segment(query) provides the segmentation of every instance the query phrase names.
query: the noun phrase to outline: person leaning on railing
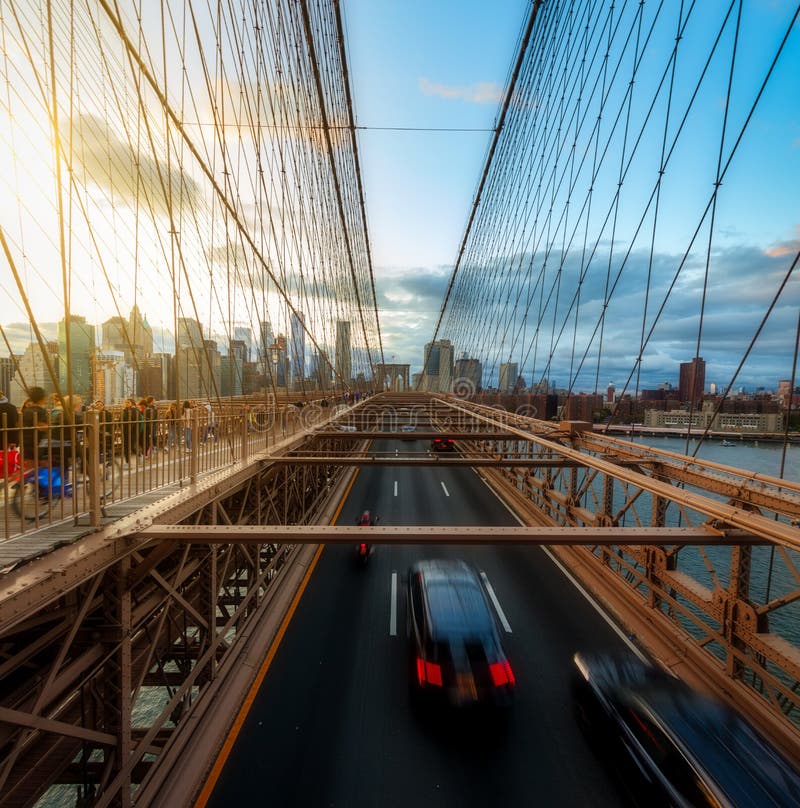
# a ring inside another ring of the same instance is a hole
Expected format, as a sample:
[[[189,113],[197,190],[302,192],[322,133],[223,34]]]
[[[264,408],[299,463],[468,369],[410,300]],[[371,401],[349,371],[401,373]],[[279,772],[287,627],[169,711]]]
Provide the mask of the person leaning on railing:
[[[91,408],[98,413],[99,438],[100,452],[108,459],[113,455],[114,445],[114,432],[113,413],[106,408],[103,400],[96,400]]]
[[[0,432],[2,435],[2,450],[4,454],[8,451],[9,444],[13,445],[18,443],[17,435],[8,433],[14,433],[17,428],[18,420],[18,415],[16,407],[10,403],[8,399],[3,392],[0,392]]]
[[[75,455],[82,440],[84,419],[82,397],[77,395],[63,397],[63,406],[57,406],[51,411],[50,418],[51,431],[49,438],[49,449],[51,465],[60,467],[62,471],[62,478],[66,480]]]
[[[23,404],[21,410],[21,440],[23,463],[32,464],[35,459],[46,459],[47,455],[46,446],[40,449],[40,440],[47,437],[49,426],[48,414],[45,408],[46,394],[43,388],[35,386],[28,389],[28,398]]]

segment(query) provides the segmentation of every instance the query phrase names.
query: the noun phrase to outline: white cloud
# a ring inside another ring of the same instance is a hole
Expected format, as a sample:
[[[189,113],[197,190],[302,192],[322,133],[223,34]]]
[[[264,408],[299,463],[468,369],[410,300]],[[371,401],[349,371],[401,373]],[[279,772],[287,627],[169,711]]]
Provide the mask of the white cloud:
[[[454,86],[433,82],[423,77],[418,79],[418,85],[420,90],[424,95],[441,97],[446,99],[459,100],[480,104],[497,104],[503,99],[503,87],[493,82],[481,82],[464,86]]]

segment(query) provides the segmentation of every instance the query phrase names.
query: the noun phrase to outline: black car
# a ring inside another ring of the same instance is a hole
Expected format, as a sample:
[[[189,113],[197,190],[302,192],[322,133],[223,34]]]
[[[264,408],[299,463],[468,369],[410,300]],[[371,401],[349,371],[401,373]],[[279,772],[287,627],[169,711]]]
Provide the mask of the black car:
[[[509,704],[515,687],[515,677],[501,645],[495,618],[480,578],[472,568],[462,561],[433,560],[419,562],[410,568],[408,576],[407,623],[410,642],[409,653],[411,685],[418,696],[429,695],[455,707],[482,704],[502,706]]]
[[[574,658],[576,669],[574,692],[576,712],[580,723],[597,750],[610,765],[635,804],[645,806],[753,806],[800,806],[800,774],[749,724],[730,707],[696,691],[679,680],[632,655],[576,654]]]
[[[450,452],[455,451],[455,447],[453,439],[449,438],[437,438],[432,439],[430,447],[432,451],[441,452]]]

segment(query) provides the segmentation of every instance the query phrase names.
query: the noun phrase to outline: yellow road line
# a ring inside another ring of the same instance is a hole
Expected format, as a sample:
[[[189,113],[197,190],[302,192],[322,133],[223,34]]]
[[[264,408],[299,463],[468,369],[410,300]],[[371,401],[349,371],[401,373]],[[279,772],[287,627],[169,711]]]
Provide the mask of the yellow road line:
[[[283,620],[276,636],[252,684],[199,795],[193,808],[205,808],[209,800],[263,681],[280,645],[311,576],[325,546],[320,544]],[[335,524],[349,495],[359,471],[358,467],[351,479],[330,523]]]

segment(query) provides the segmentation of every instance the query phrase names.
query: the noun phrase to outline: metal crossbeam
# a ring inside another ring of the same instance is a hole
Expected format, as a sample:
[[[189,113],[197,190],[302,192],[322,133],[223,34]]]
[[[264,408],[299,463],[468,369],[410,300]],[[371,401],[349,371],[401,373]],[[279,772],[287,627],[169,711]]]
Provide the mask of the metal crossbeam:
[[[741,531],[722,531],[699,527],[692,528],[546,527],[498,527],[378,526],[372,527],[348,526],[223,525],[153,525],[137,532],[139,540],[167,540],[186,543],[237,543],[346,544],[362,541],[380,544],[535,544],[558,545],[677,545],[718,544],[722,545],[763,543],[754,536]]]
[[[558,458],[542,459],[503,457],[496,458],[484,456],[466,457],[459,455],[430,455],[426,453],[411,457],[402,457],[390,455],[348,456],[350,455],[288,456],[272,459],[276,464],[301,465],[334,464],[338,466],[368,466],[372,465],[387,466],[459,466],[471,468],[482,466],[495,466],[541,468],[578,468],[586,465],[577,460]],[[627,465],[643,465],[630,460]]]

